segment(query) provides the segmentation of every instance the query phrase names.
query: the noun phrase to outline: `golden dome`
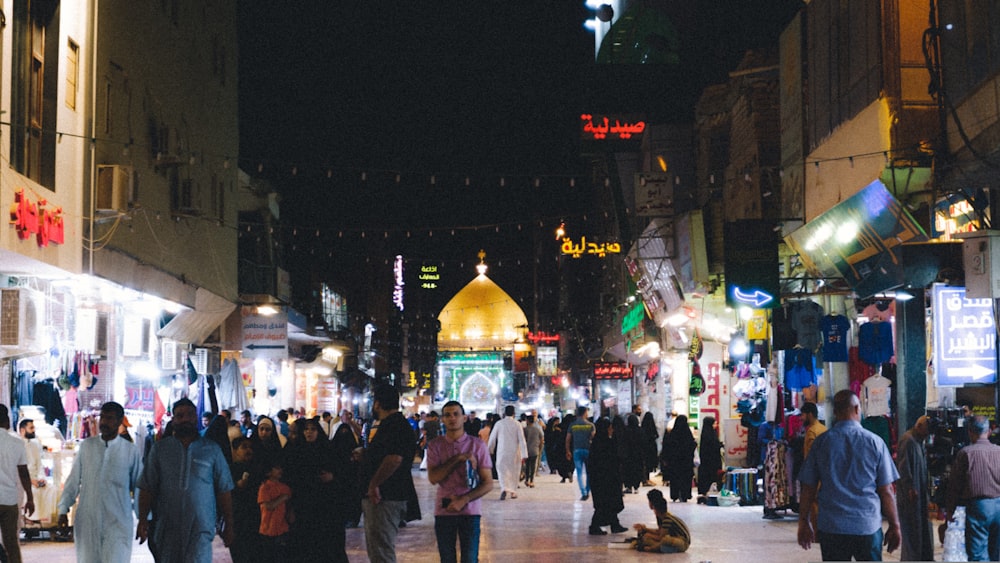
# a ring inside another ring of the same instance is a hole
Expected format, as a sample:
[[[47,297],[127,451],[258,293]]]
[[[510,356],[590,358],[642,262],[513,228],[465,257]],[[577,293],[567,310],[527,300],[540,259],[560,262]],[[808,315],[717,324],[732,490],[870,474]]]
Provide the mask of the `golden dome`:
[[[527,326],[527,319],[523,311],[508,294],[484,274],[480,274],[455,295],[445,306],[437,317],[441,327],[438,337],[438,350],[480,350],[511,349],[515,340],[524,336]]]

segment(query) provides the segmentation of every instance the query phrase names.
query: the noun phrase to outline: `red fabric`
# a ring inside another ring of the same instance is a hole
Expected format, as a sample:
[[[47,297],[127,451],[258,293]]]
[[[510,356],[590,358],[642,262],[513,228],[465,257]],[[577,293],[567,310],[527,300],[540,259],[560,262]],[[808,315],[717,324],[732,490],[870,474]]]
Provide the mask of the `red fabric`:
[[[863,381],[875,373],[876,368],[862,361],[859,355],[859,350],[857,346],[851,346],[848,353],[849,359],[849,388],[860,396],[861,389]]]
[[[166,408],[160,398],[159,393],[154,392],[154,425],[158,431],[161,427],[162,420],[166,412]]]

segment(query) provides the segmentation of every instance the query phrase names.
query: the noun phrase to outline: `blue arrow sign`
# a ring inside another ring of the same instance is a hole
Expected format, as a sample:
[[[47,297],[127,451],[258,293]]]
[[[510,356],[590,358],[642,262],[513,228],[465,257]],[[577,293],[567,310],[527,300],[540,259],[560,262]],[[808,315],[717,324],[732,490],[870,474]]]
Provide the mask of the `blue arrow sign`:
[[[772,295],[760,290],[755,290],[751,293],[745,293],[741,291],[739,287],[733,287],[733,296],[736,301],[752,306],[755,308],[760,308],[774,299]]]
[[[935,376],[938,386],[961,386],[967,384],[991,384],[997,381],[997,355],[996,329],[993,311],[993,300],[988,298],[978,299],[966,298],[966,288],[936,284],[932,287],[933,333],[933,345]]]

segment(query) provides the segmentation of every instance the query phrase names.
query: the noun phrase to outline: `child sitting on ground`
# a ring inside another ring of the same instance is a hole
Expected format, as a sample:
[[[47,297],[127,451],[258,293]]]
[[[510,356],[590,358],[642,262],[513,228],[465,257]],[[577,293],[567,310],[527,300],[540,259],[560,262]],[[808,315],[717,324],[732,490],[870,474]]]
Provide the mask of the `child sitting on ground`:
[[[671,553],[685,552],[688,548],[691,540],[690,533],[685,523],[681,520],[668,512],[666,500],[658,489],[654,489],[646,493],[650,508],[654,511],[657,522],[657,528],[651,529],[640,523],[633,525],[639,534],[634,547],[640,551],[650,552]]]

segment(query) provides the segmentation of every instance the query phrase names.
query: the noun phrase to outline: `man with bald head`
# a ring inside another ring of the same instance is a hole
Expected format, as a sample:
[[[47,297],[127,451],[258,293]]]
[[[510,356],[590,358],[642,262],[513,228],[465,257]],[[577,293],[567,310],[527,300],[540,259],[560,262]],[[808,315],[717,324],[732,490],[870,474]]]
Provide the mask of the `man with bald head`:
[[[841,390],[834,397],[834,424],[828,431],[817,437],[800,471],[799,477],[802,485],[801,506],[810,506],[814,501],[818,502],[819,512],[817,526],[813,526],[807,510],[802,510],[799,517],[798,542],[807,551],[815,541],[819,543],[823,560],[881,561],[883,543],[891,554],[900,544],[900,528],[892,486],[900,475],[882,438],[860,426],[860,400],[851,390]],[[888,528],[883,535],[882,518],[888,520]]]
[[[932,530],[928,512],[929,494],[925,442],[930,432],[928,416],[920,416],[913,427],[903,434],[898,443],[896,465],[900,476],[896,489],[896,501],[901,527],[901,561],[933,561],[934,550]]]

